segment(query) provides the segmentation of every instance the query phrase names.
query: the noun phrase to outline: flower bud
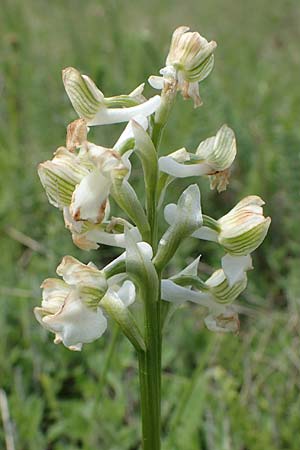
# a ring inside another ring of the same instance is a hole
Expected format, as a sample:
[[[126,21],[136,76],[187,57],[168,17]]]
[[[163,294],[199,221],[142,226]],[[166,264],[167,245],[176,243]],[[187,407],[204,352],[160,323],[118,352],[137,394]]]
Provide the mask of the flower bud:
[[[229,254],[236,256],[246,255],[252,252],[261,244],[265,237],[271,222],[270,217],[264,218],[262,206],[264,203],[260,197],[256,196],[248,196],[242,200],[227,214],[218,220],[220,227],[220,232],[218,236],[218,240],[219,242]]]

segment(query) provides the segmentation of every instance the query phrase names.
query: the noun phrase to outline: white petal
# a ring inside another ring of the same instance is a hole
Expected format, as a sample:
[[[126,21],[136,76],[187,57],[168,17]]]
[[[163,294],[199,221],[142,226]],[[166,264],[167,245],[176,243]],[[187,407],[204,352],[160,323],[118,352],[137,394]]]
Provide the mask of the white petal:
[[[227,253],[222,259],[222,267],[226,277],[228,281],[229,287],[236,283],[242,280],[245,276],[245,272],[253,268],[252,264],[252,260],[250,255],[242,256],[233,256]]]
[[[210,331],[227,333],[229,332],[234,333],[238,333],[239,329],[239,321],[238,314],[231,308],[226,308],[218,310],[220,311],[215,311],[211,314],[207,316],[204,320],[206,326]]]
[[[63,305],[65,298],[69,295],[70,291],[70,287],[63,281],[59,279],[55,278],[50,278],[45,280],[44,280],[41,286],[43,290],[42,297],[42,308],[49,313],[53,314],[59,311]]]
[[[127,173],[123,179],[127,181],[131,174],[131,170],[132,166],[131,167],[130,157],[133,152],[133,150],[130,150],[123,154],[121,158],[125,168],[127,168]]]
[[[205,293],[198,291],[197,292],[187,288],[180,286],[170,280],[162,280],[161,285],[161,296],[163,300],[171,302],[179,305],[186,301],[190,301],[196,303],[205,307],[210,308],[213,301],[211,295],[207,293]]]
[[[152,248],[148,243],[144,242],[137,242],[136,240],[138,237],[140,235],[135,232],[130,229],[132,239],[134,239],[142,253],[144,257],[145,257],[151,260],[153,256],[153,252]],[[106,269],[110,270],[115,266],[121,262],[126,260],[126,251],[105,266],[106,267],[102,270]]]
[[[127,122],[137,116],[140,115],[147,117],[153,113],[159,108],[161,100],[158,95],[151,98],[145,102],[136,106],[125,108],[100,108],[96,114],[87,124],[91,126],[96,125],[100,125],[111,124],[116,123]]]
[[[141,83],[140,85],[131,92],[130,91],[129,97],[131,97],[137,100],[138,102],[141,98],[141,101],[144,101],[143,90],[144,92],[145,83]]]
[[[201,255],[199,255],[196,259],[181,271],[175,275],[176,278],[184,275],[197,276],[198,274],[198,268]]]
[[[211,167],[207,164],[203,163],[197,164],[192,164],[186,165],[179,163],[169,156],[159,158],[159,170],[170,175],[175,177],[182,178],[192,176],[198,176],[207,174],[211,172]]]
[[[48,328],[55,333],[65,346],[70,347],[78,346],[80,344],[92,342],[100,337],[105,331],[107,327],[107,321],[100,308],[94,309],[89,308],[83,304],[75,291],[67,298],[64,307],[60,313],[52,316],[44,316],[43,321]]]
[[[172,204],[168,204],[164,209],[164,217],[167,223],[170,225],[174,224],[175,220],[176,222],[177,209],[177,205],[173,203]]]
[[[178,201],[178,204],[170,204],[165,207],[164,211],[164,215],[166,220],[171,226],[175,226],[176,224],[193,225],[194,229],[201,226],[202,222],[201,199],[199,187],[195,184],[188,186],[181,195]]]
[[[75,220],[89,220],[94,223],[99,223],[103,220],[105,211],[105,202],[109,194],[111,183],[109,179],[103,175],[99,169],[96,169],[84,178],[76,188],[74,192],[71,207],[71,212]]]
[[[164,78],[167,78],[176,79],[176,77],[177,73],[175,68],[171,65],[167,65],[167,66],[159,70],[160,74],[162,74]]]
[[[75,285],[88,286],[103,291],[107,288],[105,277],[102,271],[98,270],[95,266],[89,265],[84,264],[79,261],[71,256],[65,256],[60,264],[57,268],[57,274],[63,277],[64,281],[69,285]]]
[[[148,79],[148,81],[151,87],[158,90],[162,90],[164,86],[164,78],[159,76],[150,76]]]
[[[127,307],[133,303],[135,301],[136,293],[135,285],[134,285],[131,281],[127,280],[123,283],[122,287],[116,292],[122,301],[125,307]]]
[[[117,141],[113,147],[115,150],[119,151],[119,149],[123,146],[126,141],[134,137],[132,126],[132,122],[130,121],[127,125]],[[141,125],[144,130],[147,130],[148,126],[148,120],[145,116],[139,115],[136,116],[132,119],[136,122],[140,125]]]
[[[145,242],[138,242],[137,245],[139,248],[144,257],[151,260],[153,256],[153,250],[150,244],[149,244]],[[131,231],[130,229],[131,235],[132,236],[133,236]]]
[[[218,240],[218,233],[208,227],[204,226],[202,226],[202,227],[195,231],[191,236],[199,239],[217,242]]]
[[[121,273],[114,275],[107,280],[107,281],[109,288],[111,288],[115,291],[128,277],[126,273],[124,272],[122,273]]]
[[[113,234],[115,233],[109,233],[95,228],[85,233],[85,237],[90,241],[94,242],[98,244],[102,244],[110,246],[114,246],[124,248],[126,248],[125,234],[123,233]],[[131,230],[137,243],[142,239],[138,229],[135,227],[131,229]]]

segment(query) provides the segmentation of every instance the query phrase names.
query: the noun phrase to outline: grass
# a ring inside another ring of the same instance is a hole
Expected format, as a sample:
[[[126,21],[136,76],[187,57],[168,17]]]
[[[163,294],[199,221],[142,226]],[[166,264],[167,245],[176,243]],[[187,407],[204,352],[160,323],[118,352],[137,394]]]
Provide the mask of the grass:
[[[246,194],[255,193],[265,198],[267,212],[272,218],[271,230],[261,249],[254,256],[255,272],[250,274],[249,287],[239,302],[246,310],[240,336],[214,336],[204,329],[200,310],[189,305],[176,313],[166,333],[164,349],[163,402],[164,450],[298,450],[300,446],[299,343],[299,271],[300,255],[299,226],[300,220],[299,193],[300,95],[298,79],[300,62],[298,49],[300,8],[297,0],[252,1],[212,0],[206,4],[197,2],[127,0],[119,1],[72,0],[46,2],[35,0],[2,0],[0,22],[0,170],[1,283],[0,292],[0,386],[7,394],[17,450],[73,450],[77,449],[134,450],[139,448],[139,414],[136,360],[127,342],[111,328],[104,338],[87,346],[81,354],[69,352],[61,346],[55,346],[33,318],[32,307],[40,302],[40,282],[51,275],[64,254],[70,254],[84,261],[95,260],[100,266],[114,255],[106,247],[97,252],[84,253],[74,247],[58,211],[48,204],[36,174],[37,163],[50,157],[55,148],[64,142],[65,125],[76,117],[63,90],[60,74],[62,68],[71,65],[90,75],[107,95],[130,91],[163,65],[171,33],[177,25],[187,24],[219,43],[214,73],[202,85],[203,107],[194,112],[191,104],[179,99],[161,148],[164,153],[185,145],[192,150],[204,138],[213,134],[225,121],[236,131],[239,152],[229,190],[219,196],[209,190],[205,179],[200,182],[204,211],[218,218]],[[181,267],[201,252],[204,264],[217,267],[220,254],[214,245],[191,240],[178,250],[170,271]],[[92,138],[104,145],[112,145],[122,126],[92,129]],[[169,194],[170,201],[177,198],[185,184],[181,182]],[[0,426],[0,448],[5,448],[5,435]],[[135,165],[135,182],[139,189],[139,168]]]

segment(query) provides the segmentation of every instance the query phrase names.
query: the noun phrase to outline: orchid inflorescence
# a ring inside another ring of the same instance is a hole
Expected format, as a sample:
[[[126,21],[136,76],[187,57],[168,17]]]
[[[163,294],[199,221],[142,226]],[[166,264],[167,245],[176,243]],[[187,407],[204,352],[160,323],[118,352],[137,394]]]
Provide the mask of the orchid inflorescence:
[[[161,355],[162,332],[176,308],[189,301],[202,306],[206,328],[215,332],[239,332],[239,319],[234,302],[247,286],[247,272],[253,268],[251,254],[263,242],[272,219],[263,215],[263,200],[254,194],[243,198],[222,218],[212,218],[202,212],[200,189],[197,183],[189,185],[179,196],[177,203],[167,204],[164,208],[164,218],[167,225],[165,232],[159,237],[158,212],[162,207],[168,187],[178,178],[193,177],[208,177],[211,189],[226,190],[237,151],[235,133],[225,123],[214,135],[203,140],[192,149],[181,148],[159,157],[159,145],[178,92],[186,99],[192,99],[195,109],[201,105],[199,85],[213,70],[215,41],[209,42],[197,32],[190,32],[188,27],[179,27],[174,32],[166,62],[159,75],[149,76],[149,84],[162,92],[149,99],[144,98],[144,83],[128,94],[106,97],[89,77],[70,67],[63,71],[63,81],[66,92],[79,118],[68,125],[65,144],[56,150],[52,159],[39,164],[38,173],[50,203],[62,211],[66,228],[70,230],[74,245],[85,251],[98,249],[102,244],[123,249],[123,253],[101,269],[91,262],[86,265],[71,256],[65,256],[57,268],[58,278],[47,279],[42,283],[43,293],[41,306],[34,309],[35,316],[43,327],[55,334],[54,343],[62,343],[71,350],[81,351],[83,345],[101,337],[107,328],[107,319],[113,319],[135,348],[138,357],[142,416],[143,450],[160,450]],[[186,238],[210,241],[219,245],[224,251],[219,267],[207,280],[199,276],[199,257],[179,272],[168,278],[165,271],[178,248]],[[125,122],[126,126],[117,141],[109,148],[91,143],[88,138],[90,127]],[[131,183],[131,157],[135,153],[141,164],[145,189],[145,202],[141,201]],[[111,215],[110,202],[112,198],[122,212],[122,218]]]
[[[61,342],[71,350],[81,350],[83,344],[99,338],[107,328],[107,316],[116,321],[137,350],[147,349],[147,339],[130,307],[137,297],[149,302],[143,292],[149,282],[161,293],[160,298],[154,298],[153,302],[170,302],[177,306],[189,301],[202,305],[207,312],[204,322],[211,331],[238,332],[239,319],[232,303],[247,286],[247,271],[252,269],[251,254],[262,242],[270,226],[270,218],[263,217],[262,200],[259,196],[247,196],[222,218],[214,219],[202,213],[199,188],[197,184],[190,185],[180,196],[177,204],[168,204],[164,209],[164,216],[168,227],[161,238],[157,240],[157,210],[162,204],[166,189],[175,178],[209,176],[211,186],[220,192],[227,187],[231,168],[236,155],[236,142],[234,131],[224,124],[215,135],[202,141],[193,152],[183,148],[158,158],[157,146],[178,90],[186,98],[193,98],[195,108],[200,106],[199,83],[207,77],[213,68],[216,43],[208,41],[198,33],[189,31],[188,27],[179,27],[173,34],[170,50],[160,76],[151,76],[148,81],[155,89],[161,89],[161,94],[147,100],[143,94],[143,83],[129,94],[106,98],[89,77],[70,67],[63,71],[63,82],[70,101],[80,118],[68,125],[66,144],[55,151],[53,159],[40,164],[38,172],[50,203],[62,211],[66,227],[70,230],[74,244],[84,250],[96,249],[102,244],[124,248],[124,253],[100,270],[92,263],[86,265],[66,255],[56,270],[61,279],[48,279],[43,282],[43,298],[41,307],[34,308],[36,317],[43,326],[55,334],[55,343]],[[189,237],[212,241],[223,247],[224,253],[219,268],[205,281],[200,278],[198,272],[199,257],[179,273],[165,280],[161,274],[182,241]],[[125,129],[115,144],[109,149],[88,141],[89,126],[127,122]],[[142,205],[129,181],[131,173],[130,157],[135,152],[140,159],[144,174],[146,194],[146,207]],[[112,217],[110,209],[111,196],[124,212],[124,217]]]

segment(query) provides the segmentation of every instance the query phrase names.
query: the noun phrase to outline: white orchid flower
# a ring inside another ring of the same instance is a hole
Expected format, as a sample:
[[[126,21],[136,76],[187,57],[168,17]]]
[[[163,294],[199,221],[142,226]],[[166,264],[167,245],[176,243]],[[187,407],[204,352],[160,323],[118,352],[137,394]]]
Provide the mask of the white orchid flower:
[[[157,95],[147,100],[141,95],[145,84],[141,85],[128,95],[122,95],[114,97],[106,98],[91,79],[85,75],[81,75],[79,71],[71,67],[69,67],[63,70],[63,82],[68,96],[73,106],[79,117],[84,118],[88,126],[111,124],[116,123],[127,122],[133,118],[140,115],[145,117],[149,116],[157,110],[160,104],[160,96]]]
[[[195,231],[192,236],[201,239],[218,242],[224,248],[227,253],[222,259],[222,266],[226,267],[226,274],[231,283],[237,280],[243,271],[251,267],[251,259],[250,255],[263,241],[266,235],[271,222],[270,217],[264,217],[263,210],[264,201],[259,196],[247,196],[242,200],[228,213],[217,221],[204,216],[204,226]]]
[[[149,82],[152,87],[158,89],[162,89],[165,83],[171,82],[169,80],[176,79],[178,90],[180,90],[185,99],[192,98],[194,102],[194,107],[198,107],[202,104],[199,93],[199,88],[198,83],[205,79],[209,75],[213,68],[214,64],[214,59],[213,52],[217,45],[215,41],[209,42],[197,32],[190,32],[189,27],[181,26],[174,31],[169,52],[166,61],[166,67],[160,70],[163,77],[150,76]]]
[[[64,216],[65,226],[70,230],[74,244],[81,249],[86,250],[98,249],[100,244],[119,247],[126,248],[126,242],[124,230],[124,224],[130,227],[135,240],[138,242],[142,241],[141,235],[137,228],[132,226],[127,222],[122,219],[116,218],[109,220],[105,220],[100,224],[94,224],[87,221],[75,221],[72,217],[68,208],[64,208],[63,212]]]
[[[162,299],[178,305],[180,305],[188,300],[199,305],[209,312],[205,320],[205,324],[210,330],[215,331],[234,332],[238,331],[238,319],[231,306],[234,301],[244,290],[247,284],[247,278],[246,271],[250,267],[244,269],[240,275],[240,268],[236,268],[237,273],[233,276],[238,280],[231,284],[226,275],[227,270],[232,271],[232,267],[227,268],[228,261],[224,260],[224,268],[217,270],[204,282],[197,277],[197,272],[199,257],[194,262],[181,272],[170,279],[163,279],[161,285]]]
[[[122,306],[122,310],[132,304],[135,299],[135,288],[132,282],[127,280],[120,286],[106,279],[104,271],[99,270],[91,263],[85,265],[74,258],[70,256],[65,256],[56,271],[63,279],[47,279],[42,283],[43,293],[43,298],[41,307],[36,307],[34,311],[36,318],[43,327],[55,334],[55,344],[62,343],[71,350],[81,350],[83,344],[91,342],[101,337],[107,327],[107,320],[101,307],[101,300],[108,292],[115,297]]]
[[[68,256],[63,258],[62,262],[57,269],[57,273],[64,279],[46,279],[41,286],[43,289],[43,298],[41,307],[36,307],[34,310],[37,320],[47,329],[55,334],[55,343],[62,343],[72,350],[81,350],[83,344],[91,342],[101,336],[107,328],[107,321],[99,307],[95,306],[106,290],[107,284],[104,274],[96,269],[93,265],[86,265],[81,263],[74,258]]]
[[[131,120],[128,124],[112,149],[97,146],[87,141],[87,128],[84,120],[78,119],[68,126],[67,141],[68,149],[61,147],[54,153],[54,158],[39,165],[38,172],[42,183],[46,191],[50,203],[63,210],[66,227],[71,231],[74,243],[79,247],[86,250],[98,248],[98,244],[115,245],[125,247],[124,234],[112,233],[109,229],[107,220],[110,212],[108,199],[111,187],[115,177],[126,180],[129,176],[131,171],[130,157],[134,143],[134,136]],[[148,120],[143,116],[137,116],[134,120],[146,130],[148,126]],[[137,230],[135,239],[140,240],[140,236]]]
[[[60,209],[68,207],[74,220],[87,220],[93,223],[101,223],[104,218],[107,205],[108,198],[113,181],[113,177],[123,177],[127,174],[128,170],[120,155],[115,151],[86,142],[86,146],[82,148],[78,154],[73,153],[62,147],[57,150],[54,154],[54,158],[39,165],[38,170],[39,176],[48,196],[49,202]]]
[[[212,189],[216,187],[219,192],[225,190],[228,183],[229,170],[236,156],[236,142],[233,130],[226,125],[223,125],[215,136],[211,137],[200,143],[194,155],[183,149],[170,154],[159,159],[159,169],[163,172],[175,177],[182,178],[184,177],[209,175]]]

